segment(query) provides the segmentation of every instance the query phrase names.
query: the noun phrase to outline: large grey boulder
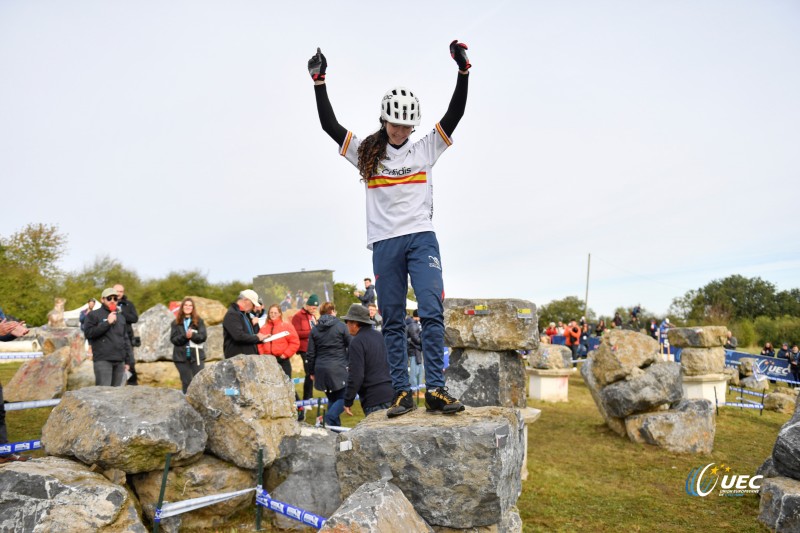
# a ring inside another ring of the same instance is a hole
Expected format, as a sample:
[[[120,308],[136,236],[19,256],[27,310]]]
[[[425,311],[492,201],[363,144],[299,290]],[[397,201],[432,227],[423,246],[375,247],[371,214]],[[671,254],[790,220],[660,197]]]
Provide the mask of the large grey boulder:
[[[319,531],[330,533],[342,533],[346,532],[363,533],[390,533],[394,532],[403,533],[407,532],[422,533],[426,532],[433,533],[432,529],[417,512],[401,490],[395,485],[388,481],[376,481],[363,484],[349,497],[342,504]]]
[[[239,355],[208,367],[195,376],[188,389],[186,397],[189,402],[202,416],[208,436],[208,451],[220,458],[243,468],[255,469],[257,465],[257,453],[259,448],[264,448],[264,464],[269,465],[280,456],[280,445],[284,438],[298,434],[301,426],[297,423],[293,384],[273,358],[260,355]]]
[[[529,301],[517,299],[453,299],[449,298],[444,300],[445,344],[453,348],[468,348],[492,351],[502,351],[522,349],[533,350],[538,346],[538,320],[535,304]],[[485,307],[486,314],[479,314],[484,312],[480,307]],[[466,314],[473,310],[477,314]]]
[[[475,527],[466,529],[460,529],[441,526],[431,526],[435,533],[523,533],[523,523],[517,508],[513,507],[508,511],[504,517],[499,523],[488,526]]]
[[[667,337],[671,346],[678,348],[707,348],[720,347],[724,345],[727,339],[727,328],[723,326],[705,326],[697,327],[670,328],[667,332]]]
[[[800,481],[784,477],[775,477],[762,480],[761,488],[758,520],[774,532],[795,532],[800,531]]]
[[[134,334],[141,337],[141,346],[133,350],[137,362],[172,361],[173,346],[170,341],[171,324],[175,321],[175,316],[165,305],[157,304],[140,315],[137,323],[133,324]]]
[[[209,455],[203,455],[200,460],[190,465],[171,467],[168,473],[164,500],[170,502],[178,502],[194,498],[238,491],[256,486],[256,477],[253,471],[242,469]],[[227,518],[252,505],[254,496],[252,492],[232,499],[180,515],[180,526],[186,531],[222,527],[225,523]],[[131,476],[131,481],[141,503],[143,512],[152,523],[159,496],[163,474],[163,469]]]
[[[529,366],[535,369],[573,369],[572,358],[572,353],[570,349],[564,345],[546,344],[540,344],[539,347],[528,355],[528,362]]]
[[[773,464],[775,468],[781,475],[800,480],[800,408],[796,407],[792,418],[781,427],[772,451]],[[800,406],[800,402],[796,405]]]
[[[67,380],[67,390],[76,390],[87,387],[95,386],[95,378],[93,361],[88,359],[83,361],[80,365],[75,367],[68,373]]]
[[[746,388],[759,392],[763,392],[769,390],[769,380],[765,376],[761,376],[757,377],[753,375],[740,379],[740,386]]]
[[[52,399],[61,397],[67,389],[68,371],[71,365],[70,346],[64,346],[49,354],[37,359],[30,359],[21,366],[4,388],[4,400],[10,402],[17,402]]]
[[[214,326],[207,326],[207,338],[205,346],[206,361],[216,361],[224,359],[223,348],[223,325],[216,325]]]
[[[67,392],[51,413],[42,430],[42,444],[49,455],[74,457],[88,465],[96,464],[104,469],[118,469],[130,474],[150,471],[163,468],[167,453],[172,453],[172,463],[178,465],[190,463],[200,458],[206,445],[206,434],[201,417],[186,401],[179,390],[146,387],[90,387]]]
[[[661,447],[673,452],[709,454],[712,452],[715,434],[715,419],[713,407],[710,401],[699,399],[685,400],[680,401],[667,411],[638,414],[626,418],[625,422],[628,435],[633,442],[646,443]]]
[[[624,380],[613,383],[602,389],[600,397],[610,417],[623,418],[635,413],[649,411],[660,406],[674,402],[682,398],[683,393],[679,363],[664,362],[649,366],[643,371],[639,370]]]
[[[626,436],[625,422],[624,418],[614,417],[609,414],[605,407],[601,394],[601,390],[595,379],[592,369],[594,361],[591,357],[581,365],[580,372],[582,377],[590,392],[593,399],[608,427],[621,436]]]
[[[599,347],[592,353],[591,357],[594,361],[592,369],[595,378],[600,388],[630,376],[634,371],[650,365],[660,360],[658,342],[649,336],[633,331],[615,329],[604,333]]]
[[[207,327],[221,324],[227,311],[227,306],[216,300],[206,298],[198,296],[189,296],[193,300],[196,311],[203,320]]]
[[[527,403],[525,362],[517,351],[498,352],[467,349],[453,349],[446,375],[448,390],[465,405],[473,407],[488,406],[516,407],[523,408]]]
[[[301,424],[300,434],[283,439],[279,456],[268,469],[265,476],[264,487],[274,499],[296,505],[319,516],[326,517],[331,516],[342,503],[336,468],[335,452],[338,444],[338,435],[329,430],[312,427],[306,424]],[[274,520],[280,530],[297,530],[302,531],[308,529],[301,523],[277,513]]]
[[[754,375],[754,369],[758,363],[758,359],[748,357],[744,357],[739,359],[739,369],[740,377],[744,378]]]
[[[341,434],[336,459],[336,466],[343,498],[348,498],[363,484],[384,479],[384,473],[393,475],[392,483],[398,486],[428,524],[463,529],[497,524],[515,504],[521,490],[520,472],[524,454],[523,423],[517,410],[499,407],[479,407],[451,416],[428,414],[419,409],[398,418],[391,419],[377,415],[369,416],[350,431]]]
[[[147,533],[136,511],[133,499],[124,487],[112,483],[103,476],[76,462],[57,457],[45,457],[23,462],[9,463],[0,467],[0,531],[41,533],[57,531],[70,532],[88,531],[106,533]]]
[[[789,414],[793,414],[796,408],[797,402],[797,395],[788,393],[775,391],[766,395],[763,403],[764,409]]]
[[[739,372],[738,368],[733,368],[726,366],[723,370],[723,372],[727,378],[729,385],[734,386],[739,386],[740,380]]]
[[[680,356],[683,373],[688,376],[694,376],[723,373],[725,368],[725,350],[721,347],[716,347],[712,348],[682,348]]]
[[[43,353],[47,355],[65,347],[69,347],[70,355],[74,365],[80,364],[86,357],[86,352],[84,338],[79,328],[72,328],[68,327],[60,328],[52,328],[48,326],[44,326],[39,328],[34,328],[26,337],[31,337],[36,339],[41,347]]]

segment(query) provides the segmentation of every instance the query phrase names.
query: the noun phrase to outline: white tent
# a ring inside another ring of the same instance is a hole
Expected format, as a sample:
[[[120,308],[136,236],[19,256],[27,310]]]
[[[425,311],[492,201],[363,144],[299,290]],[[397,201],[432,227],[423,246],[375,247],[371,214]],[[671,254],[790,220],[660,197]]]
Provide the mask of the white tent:
[[[418,309],[418,307],[417,302],[408,299],[407,298],[406,303],[407,301],[406,310],[414,310]]]

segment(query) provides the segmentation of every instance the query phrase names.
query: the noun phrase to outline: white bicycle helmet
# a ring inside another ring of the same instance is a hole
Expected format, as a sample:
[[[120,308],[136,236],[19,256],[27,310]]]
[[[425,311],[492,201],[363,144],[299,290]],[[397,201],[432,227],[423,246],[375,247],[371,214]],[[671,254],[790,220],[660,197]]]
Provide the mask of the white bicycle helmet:
[[[393,124],[409,126],[417,126],[420,124],[421,112],[419,101],[412,91],[404,87],[396,87],[387,91],[382,100],[381,107],[381,118]]]

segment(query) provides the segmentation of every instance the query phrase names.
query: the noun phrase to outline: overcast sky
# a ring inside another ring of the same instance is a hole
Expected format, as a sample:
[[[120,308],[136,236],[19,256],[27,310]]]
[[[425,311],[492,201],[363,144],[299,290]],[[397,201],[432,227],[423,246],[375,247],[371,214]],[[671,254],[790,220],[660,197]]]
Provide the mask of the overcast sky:
[[[371,272],[371,254],[366,248],[364,191],[356,170],[337,154],[337,145],[320,129],[306,62],[319,45],[328,58],[328,90],[339,122],[363,138],[377,128],[381,95],[393,85],[407,85],[421,97],[422,123],[414,138],[427,133],[444,113],[456,81],[456,67],[447,50],[452,38],[467,42],[472,65],[467,111],[434,171],[435,218],[448,297],[525,298],[539,305],[571,295],[584,297],[588,256],[591,252],[590,307],[602,314],[637,303],[663,314],[673,298],[730,274],[763,277],[781,290],[800,286],[800,5],[797,1],[467,1],[407,2],[127,1],[72,1],[0,0],[0,172],[4,189],[0,233],[6,237],[31,222],[55,223],[68,237],[69,253],[60,266],[73,271],[107,253],[147,279],[176,270],[200,269],[213,281],[248,280],[259,274],[331,268],[337,281],[358,282]]]

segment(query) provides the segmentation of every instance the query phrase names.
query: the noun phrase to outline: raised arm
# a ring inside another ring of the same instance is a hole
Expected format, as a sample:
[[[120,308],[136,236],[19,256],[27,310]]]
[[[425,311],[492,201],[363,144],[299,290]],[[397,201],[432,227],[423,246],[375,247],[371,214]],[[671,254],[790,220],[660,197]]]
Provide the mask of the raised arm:
[[[455,40],[450,43],[450,51],[451,55],[458,65],[459,72],[456,87],[447,110],[440,122],[441,127],[448,136],[451,136],[464,113],[467,99],[469,74],[469,70],[472,66],[468,59],[466,51],[468,46]]]
[[[323,129],[337,144],[341,145],[344,141],[348,130],[339,124],[336,118],[329,99],[325,83],[327,64],[326,58],[318,47],[316,54],[309,59],[308,64],[308,69],[314,83],[315,96],[320,123]]]

